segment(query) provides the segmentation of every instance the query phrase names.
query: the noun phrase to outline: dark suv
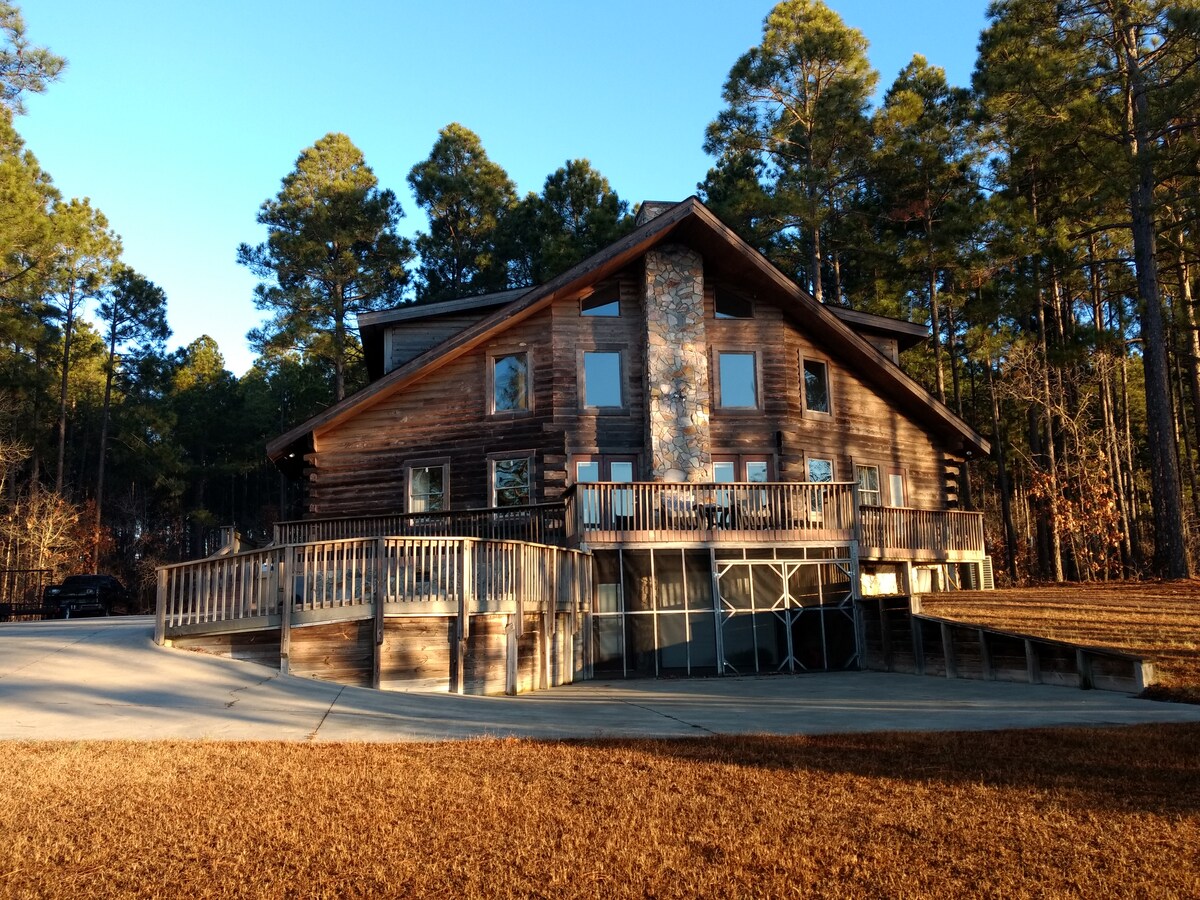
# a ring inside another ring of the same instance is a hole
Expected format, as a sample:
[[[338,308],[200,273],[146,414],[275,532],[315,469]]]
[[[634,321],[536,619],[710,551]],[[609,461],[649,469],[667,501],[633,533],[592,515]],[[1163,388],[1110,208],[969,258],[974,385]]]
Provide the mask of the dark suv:
[[[130,594],[115,577],[108,575],[92,574],[70,575],[61,584],[47,587],[43,594],[44,617],[49,618],[72,618],[82,616],[107,616],[117,612],[128,612]]]

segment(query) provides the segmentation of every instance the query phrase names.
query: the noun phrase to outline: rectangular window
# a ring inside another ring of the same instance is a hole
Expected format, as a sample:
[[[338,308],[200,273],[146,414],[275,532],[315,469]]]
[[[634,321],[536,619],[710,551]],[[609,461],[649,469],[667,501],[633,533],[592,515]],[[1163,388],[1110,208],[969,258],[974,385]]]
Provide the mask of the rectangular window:
[[[902,507],[907,505],[906,498],[905,483],[904,474],[897,472],[893,472],[889,474],[889,492],[891,505],[895,507]]]
[[[508,459],[498,459],[493,461],[493,505],[499,507],[529,505],[532,501],[532,460],[527,457]]]
[[[761,455],[714,455],[713,466],[713,481],[720,483],[735,482],[766,483],[772,481],[772,459]]]
[[[575,460],[575,478],[578,500],[582,507],[585,525],[595,526],[601,523],[602,510],[618,518],[632,516],[633,500],[631,491],[627,489],[593,488],[585,486],[594,482],[630,483],[634,481],[636,458],[603,455]]]
[[[807,462],[808,476],[809,482],[818,483],[833,482],[833,461],[828,459],[809,457]],[[823,516],[825,501],[825,489],[813,489],[811,500],[811,515],[814,520]]]
[[[808,472],[808,480],[811,482],[831,482],[833,479],[833,465],[832,460],[810,457],[807,464]]]
[[[856,471],[856,476],[859,492],[859,501],[862,505],[875,506],[881,506],[880,478],[878,466],[857,466]]]
[[[623,408],[621,353],[611,351],[584,351],[583,359],[584,406],[591,408]]]
[[[752,409],[758,407],[758,391],[755,352],[718,352],[718,406],[727,409]]]
[[[492,411],[497,413],[526,411],[530,408],[529,375],[529,362],[527,353],[517,353],[492,357]]]
[[[409,492],[408,512],[430,512],[446,510],[446,465],[424,465],[410,467],[408,480]]]
[[[804,360],[803,365],[805,401],[805,410],[809,412],[824,413],[828,414],[831,410],[827,365],[823,362],[812,360]]]
[[[720,319],[744,319],[753,317],[753,306],[750,300],[730,290],[718,287],[715,291],[714,303],[715,307],[715,318]]]
[[[580,312],[581,316],[598,317],[620,317],[619,289],[614,288],[606,291],[598,291],[580,301]]]

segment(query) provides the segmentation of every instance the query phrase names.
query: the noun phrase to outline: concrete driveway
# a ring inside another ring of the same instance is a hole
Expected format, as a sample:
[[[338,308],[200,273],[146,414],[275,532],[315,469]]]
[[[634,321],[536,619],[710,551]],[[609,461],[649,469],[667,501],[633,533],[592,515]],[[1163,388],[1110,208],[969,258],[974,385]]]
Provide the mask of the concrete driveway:
[[[509,698],[382,692],[281,675],[264,666],[154,646],[150,617],[0,624],[0,740],[139,740],[172,739],[332,741],[393,741],[459,739],[487,735],[556,738],[693,736],[720,733],[810,734],[887,730],[980,730],[1071,725],[1117,725],[1151,722],[1200,722],[1200,706],[1158,703],[1109,692],[874,673],[652,681],[597,681]]]

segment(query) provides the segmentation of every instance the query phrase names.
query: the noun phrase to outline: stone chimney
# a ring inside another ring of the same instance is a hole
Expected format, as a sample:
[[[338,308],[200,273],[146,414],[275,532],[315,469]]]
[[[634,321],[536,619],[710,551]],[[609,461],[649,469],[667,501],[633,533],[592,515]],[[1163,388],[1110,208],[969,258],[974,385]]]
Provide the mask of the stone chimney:
[[[653,480],[709,481],[711,476],[710,401],[708,361],[703,296],[703,258],[696,252],[680,245],[662,245],[646,253],[644,297],[646,337],[645,356],[648,395],[647,414]],[[655,214],[675,204],[644,204],[642,209],[657,205]]]
[[[648,201],[642,202],[635,220],[635,226],[640,226],[651,220],[677,204],[677,201]]]

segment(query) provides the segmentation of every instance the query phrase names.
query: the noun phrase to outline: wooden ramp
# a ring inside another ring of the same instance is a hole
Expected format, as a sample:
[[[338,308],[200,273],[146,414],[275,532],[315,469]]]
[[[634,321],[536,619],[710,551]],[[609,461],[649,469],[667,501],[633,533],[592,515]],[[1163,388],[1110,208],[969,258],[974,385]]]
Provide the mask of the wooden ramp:
[[[449,690],[459,693],[514,693],[568,683],[588,674],[587,608],[591,595],[591,559],[578,551],[517,541],[386,536],[294,543],[159,568],[156,642],[277,666],[281,672],[385,689]]]
[[[921,614],[919,597],[886,597],[857,600],[861,623],[864,667],[871,670],[972,679],[1066,685],[1082,688],[1137,693],[1155,682],[1153,664],[1132,654],[978,626]]]

